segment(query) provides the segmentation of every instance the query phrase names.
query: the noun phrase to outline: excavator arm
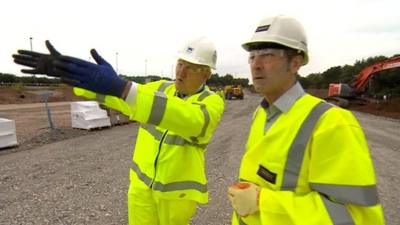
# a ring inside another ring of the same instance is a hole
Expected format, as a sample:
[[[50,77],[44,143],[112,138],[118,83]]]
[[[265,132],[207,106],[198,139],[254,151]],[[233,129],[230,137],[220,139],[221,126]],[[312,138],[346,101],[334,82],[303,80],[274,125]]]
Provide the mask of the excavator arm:
[[[368,84],[368,82],[371,76],[380,71],[393,68],[400,67],[400,55],[399,57],[395,57],[372,65],[367,67],[360,72],[355,79],[351,85],[356,93],[358,93],[363,92]]]
[[[363,93],[368,84],[369,79],[376,73],[384,70],[393,68],[400,67],[400,55],[374,64],[365,68],[358,74],[354,80],[351,85],[346,84],[342,83],[335,83],[329,84],[328,97],[324,98],[327,101],[344,108],[348,107],[349,103],[361,105],[366,104],[367,100],[359,97],[359,93]]]

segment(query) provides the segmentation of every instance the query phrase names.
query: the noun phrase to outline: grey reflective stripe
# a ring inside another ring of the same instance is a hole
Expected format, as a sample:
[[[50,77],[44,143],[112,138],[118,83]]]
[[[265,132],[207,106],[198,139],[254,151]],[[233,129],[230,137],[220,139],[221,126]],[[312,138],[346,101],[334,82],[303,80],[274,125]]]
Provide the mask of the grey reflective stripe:
[[[211,92],[209,91],[205,91],[198,97],[198,101],[201,101],[210,95],[211,95]]]
[[[163,192],[182,190],[184,190],[193,189],[203,193],[207,192],[207,185],[203,184],[193,181],[188,181],[174,182],[166,184],[163,184],[157,181],[153,183],[153,190],[157,190]],[[150,187],[150,186],[152,179],[145,174],[141,171],[136,163],[132,161],[131,169],[136,173],[140,180],[142,180],[146,185]]]
[[[315,125],[318,121],[321,115],[330,108],[333,107],[325,102],[320,102],[314,107],[310,113],[301,126],[289,150],[284,172],[283,177],[282,186],[282,190],[294,190],[296,188],[302,164],[303,158],[306,148],[308,142],[310,138]]]
[[[334,225],[353,225],[355,224],[351,216],[344,205],[332,202],[324,196],[321,195],[321,198],[327,210]]]
[[[163,117],[166,107],[167,103],[167,99],[165,94],[164,92],[167,87],[173,84],[174,83],[169,82],[165,82],[160,85],[160,86],[154,96],[151,112],[149,117],[148,122],[155,125],[159,125]]]
[[[186,145],[190,145],[204,149],[207,145],[209,143],[202,144],[198,144],[192,143],[179,136],[175,135],[171,135],[167,134],[167,135],[164,139],[164,143],[171,145],[177,145],[181,146]],[[164,133],[156,129],[157,128],[153,125],[148,124],[144,124],[140,127],[143,129],[144,129],[152,135],[155,139],[159,141],[162,139],[163,134]]]
[[[162,92],[155,92],[152,107],[151,112],[149,117],[148,122],[149,123],[156,125],[159,125],[163,117],[164,113],[166,109],[167,101],[166,95]]]
[[[141,127],[142,128],[148,132],[157,140],[161,140],[162,136],[163,136],[163,133],[161,131],[157,130],[155,126],[154,125],[146,124],[142,124]]]
[[[367,206],[371,206],[375,205],[379,203],[377,189],[375,185],[363,186],[338,185],[324,184],[311,184],[312,189],[327,195],[331,198],[336,202],[347,204],[353,204]]]
[[[161,84],[157,91],[162,92],[164,92],[166,88],[173,84],[173,82],[165,82]]]
[[[195,104],[200,105],[200,107],[204,116],[204,122],[200,135],[198,137],[204,137],[208,126],[210,121],[210,118],[209,113],[206,108],[205,105],[197,103],[192,103]],[[193,142],[197,143],[198,141],[197,137],[191,137],[193,138],[191,138]]]
[[[159,182],[155,182],[153,185],[153,190],[157,190],[163,192],[173,191],[182,190],[186,190],[191,189],[196,190],[202,193],[206,193],[207,191],[207,186],[197,182],[191,181],[182,181],[180,182],[176,182],[165,184],[163,184]]]
[[[190,145],[201,148],[205,149],[207,145],[208,144],[202,144],[192,143],[179,136],[175,135],[171,135],[167,134],[166,138],[164,139],[164,143],[172,145],[179,145],[181,146],[186,145]]]
[[[150,178],[145,174],[141,172],[138,166],[135,162],[132,161],[131,169],[136,173],[140,180],[141,180],[148,186],[150,186],[152,181],[152,179]]]
[[[204,115],[205,119],[205,121],[201,132],[200,137],[204,137],[205,135],[205,133],[210,121],[210,118],[209,113],[205,107],[205,105],[201,105],[201,109]]]
[[[105,101],[105,95],[100,94],[96,94],[96,101],[102,103],[106,102]]]
[[[207,110],[204,104],[199,104],[204,116],[205,120],[205,121],[200,134],[198,137],[204,137],[206,132],[206,130],[209,124],[210,120],[209,112]],[[198,97],[198,101],[200,101],[204,100],[204,99],[212,94],[209,90],[205,91]],[[197,143],[198,141],[197,137],[192,137],[193,142]],[[197,104],[199,103],[195,103],[193,104]]]
[[[187,142],[186,140],[179,136],[175,135],[167,135],[164,140],[164,143],[169,144],[173,144],[182,146],[186,144]]]

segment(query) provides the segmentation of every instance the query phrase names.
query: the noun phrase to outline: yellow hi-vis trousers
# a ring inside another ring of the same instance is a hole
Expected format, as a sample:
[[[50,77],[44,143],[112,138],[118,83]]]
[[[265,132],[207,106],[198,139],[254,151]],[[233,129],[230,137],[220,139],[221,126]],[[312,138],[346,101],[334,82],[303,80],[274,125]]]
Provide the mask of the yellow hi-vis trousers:
[[[196,207],[197,203],[192,200],[179,200],[163,199],[158,197],[153,194],[153,190],[149,189],[150,188],[144,189],[134,187],[130,185],[128,193],[128,211],[129,225],[188,225],[192,217],[196,211]]]

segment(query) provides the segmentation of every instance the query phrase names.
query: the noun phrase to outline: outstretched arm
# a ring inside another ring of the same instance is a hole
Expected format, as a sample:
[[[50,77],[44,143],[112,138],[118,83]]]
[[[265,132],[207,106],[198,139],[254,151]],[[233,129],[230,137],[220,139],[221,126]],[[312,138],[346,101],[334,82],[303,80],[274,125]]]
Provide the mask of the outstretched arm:
[[[51,45],[49,41],[46,41],[46,45],[49,50],[50,54],[46,54],[24,50],[19,50],[17,54],[13,55],[14,62],[21,65],[30,67],[32,69],[22,69],[22,73],[43,74],[54,77],[60,77],[61,81],[72,86],[79,87],[98,93],[106,95],[110,95],[122,98],[124,97],[124,91],[129,90],[131,83],[119,77],[110,64],[99,55],[95,49],[91,49],[91,54],[97,64],[77,58],[68,56],[62,55]]]

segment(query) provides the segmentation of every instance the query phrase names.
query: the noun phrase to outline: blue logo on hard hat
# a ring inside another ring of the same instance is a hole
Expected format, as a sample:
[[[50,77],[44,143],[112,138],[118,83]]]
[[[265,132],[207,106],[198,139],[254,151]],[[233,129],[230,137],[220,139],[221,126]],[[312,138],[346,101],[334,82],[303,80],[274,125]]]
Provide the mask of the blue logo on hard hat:
[[[268,31],[268,30],[270,27],[270,25],[263,25],[265,26],[261,26],[257,27],[256,32],[255,30],[256,34],[258,32]]]
[[[191,47],[187,47],[186,52],[191,53],[192,53],[194,49]]]

